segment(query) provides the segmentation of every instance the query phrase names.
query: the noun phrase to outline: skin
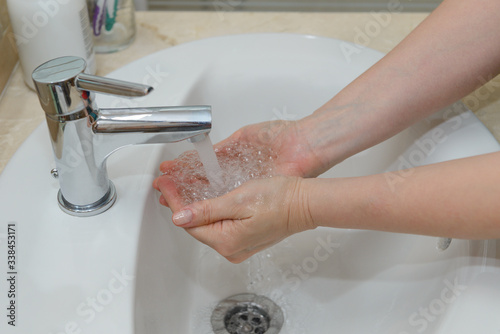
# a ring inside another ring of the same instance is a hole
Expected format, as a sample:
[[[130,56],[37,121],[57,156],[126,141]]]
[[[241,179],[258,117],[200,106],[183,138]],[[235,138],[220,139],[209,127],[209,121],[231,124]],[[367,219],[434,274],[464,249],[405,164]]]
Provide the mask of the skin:
[[[182,227],[194,237],[213,248],[232,262],[237,263],[293,234],[320,226],[339,228],[352,228],[470,239],[500,238],[500,205],[494,199],[500,198],[500,152],[415,168],[394,187],[387,181],[395,175],[381,174],[355,178],[325,179],[313,178],[345,159],[392,136],[421,119],[443,108],[476,89],[486,79],[490,79],[500,73],[500,2],[495,0],[445,0],[434,12],[391,52],[310,116],[295,122],[267,122],[244,127],[227,139],[271,147],[280,155],[274,166],[283,176],[248,182],[231,192],[218,198],[185,205],[178,195],[177,187],[169,175],[155,179],[154,187],[163,193],[159,201],[173,210],[173,223]],[[168,170],[176,162],[168,161],[159,166],[162,171]]]

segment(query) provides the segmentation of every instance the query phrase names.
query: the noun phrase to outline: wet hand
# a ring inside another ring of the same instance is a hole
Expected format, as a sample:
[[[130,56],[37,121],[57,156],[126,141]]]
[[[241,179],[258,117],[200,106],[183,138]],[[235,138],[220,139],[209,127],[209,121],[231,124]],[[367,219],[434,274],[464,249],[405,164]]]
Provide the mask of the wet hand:
[[[229,137],[215,145],[215,148],[222,148],[231,143],[237,142],[242,145],[249,145],[255,148],[255,150],[271,150],[276,154],[276,158],[274,162],[274,170],[276,174],[283,175],[306,177],[315,177],[330,167],[324,166],[323,162],[315,155],[307,140],[309,130],[304,128],[299,121],[271,121],[248,125],[238,130]],[[165,161],[160,166],[160,170],[164,173],[175,167],[175,161]]]
[[[257,179],[249,181],[226,195],[216,198],[193,203],[185,207],[182,199],[178,193],[176,184],[169,175],[158,178],[157,185],[162,194],[161,202],[171,208],[174,213],[173,222],[178,226],[185,228],[187,232],[200,241],[213,248],[223,256],[233,263],[239,263],[256,253],[277,243],[292,234],[316,227],[308,214],[307,203],[307,195],[301,187],[302,179],[297,177],[287,177],[281,176],[268,179]]]

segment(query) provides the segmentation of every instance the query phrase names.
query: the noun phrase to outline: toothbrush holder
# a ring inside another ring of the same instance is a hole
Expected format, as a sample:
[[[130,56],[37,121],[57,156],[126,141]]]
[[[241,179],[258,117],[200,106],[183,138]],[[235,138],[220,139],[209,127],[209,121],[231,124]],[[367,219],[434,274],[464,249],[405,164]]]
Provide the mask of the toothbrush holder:
[[[87,0],[95,51],[98,53],[110,53],[122,50],[129,46],[133,42],[136,33],[135,14],[135,9],[133,0]]]

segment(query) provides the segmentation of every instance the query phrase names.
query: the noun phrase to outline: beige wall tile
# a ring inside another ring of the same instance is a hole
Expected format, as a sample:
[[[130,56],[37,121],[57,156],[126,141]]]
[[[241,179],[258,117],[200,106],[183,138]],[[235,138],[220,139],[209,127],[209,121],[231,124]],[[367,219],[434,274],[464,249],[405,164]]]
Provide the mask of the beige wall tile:
[[[11,27],[7,9],[6,0],[0,0],[0,92],[2,92],[17,62],[17,51],[15,47],[11,41],[13,35]]]

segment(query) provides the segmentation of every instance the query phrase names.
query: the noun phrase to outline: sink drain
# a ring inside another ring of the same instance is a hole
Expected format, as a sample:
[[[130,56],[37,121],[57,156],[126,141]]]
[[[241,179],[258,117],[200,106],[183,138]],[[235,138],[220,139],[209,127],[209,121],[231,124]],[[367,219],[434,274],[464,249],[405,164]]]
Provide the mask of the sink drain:
[[[211,320],[212,328],[215,334],[278,334],[284,322],[284,317],[280,307],[267,297],[246,293],[232,296],[223,300],[217,305],[212,314]]]

